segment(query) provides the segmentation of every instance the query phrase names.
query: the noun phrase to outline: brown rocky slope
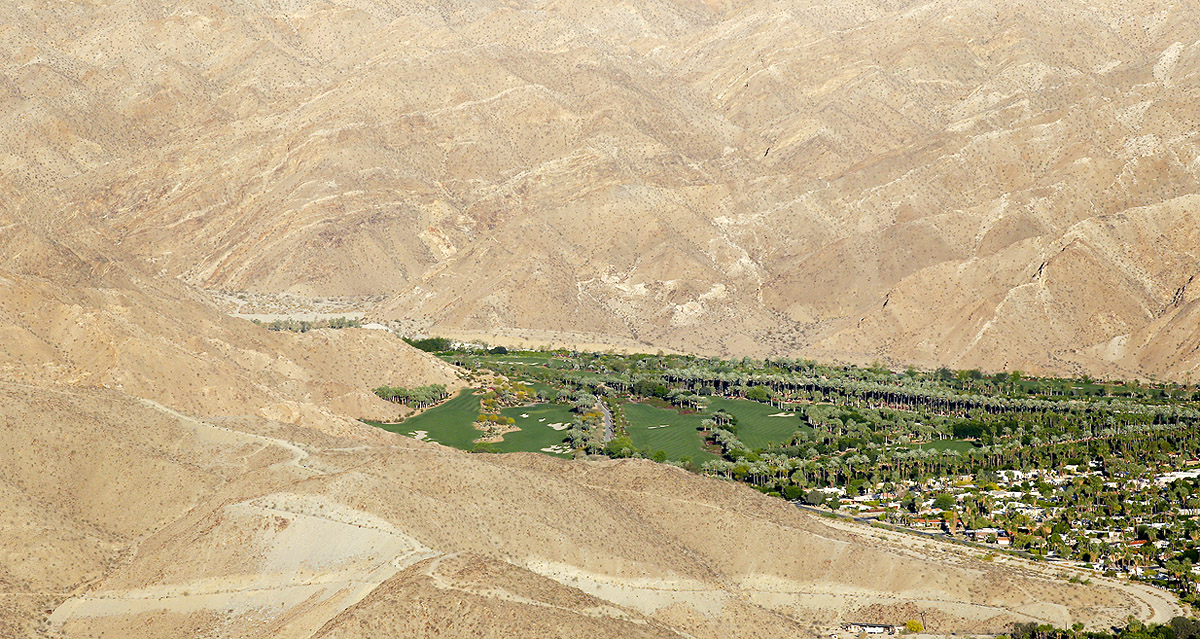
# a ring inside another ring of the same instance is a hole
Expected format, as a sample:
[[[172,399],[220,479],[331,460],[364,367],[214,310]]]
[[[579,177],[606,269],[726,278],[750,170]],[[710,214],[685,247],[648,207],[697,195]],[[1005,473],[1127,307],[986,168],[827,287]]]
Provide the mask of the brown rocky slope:
[[[631,343],[705,353],[781,354],[930,365],[1186,377],[1200,364],[1195,321],[1200,145],[1200,9],[1196,2],[872,0],[828,4],[797,1],[615,3],[315,0],[296,2],[205,0],[181,7],[112,0],[7,5],[0,33],[0,202],[38,217],[96,219],[138,257],[203,287],[323,295],[394,294],[375,314],[424,331],[544,336],[547,340]]]
[[[282,335],[217,314],[183,284],[148,273],[104,232],[79,224],[53,233],[17,217],[5,216],[0,262],[0,327],[5,355],[0,382],[0,636],[224,637],[537,636],[657,637],[794,636],[847,620],[899,622],[923,611],[939,631],[992,632],[1018,620],[1107,625],[1132,614],[1162,621],[1179,610],[1169,596],[1111,583],[1071,584],[1058,574],[1014,561],[988,562],[955,547],[822,520],[737,484],[707,479],[649,461],[569,462],[536,455],[473,455],[387,433],[351,420],[377,399],[351,400],[371,382],[456,382],[453,369],[385,334],[361,329]]]
[[[814,79],[837,69],[860,94],[794,83],[765,66],[742,71],[701,60],[707,54],[746,62],[800,54],[816,38],[846,57],[863,51],[852,26],[921,16],[920,5],[847,6],[202,1],[185,5],[116,1],[7,4],[0,10],[0,637],[793,636],[844,620],[901,621],[923,611],[938,631],[989,632],[1028,619],[1099,626],[1133,615],[1161,621],[1178,610],[1165,595],[1109,583],[1069,584],[1062,576],[1014,561],[982,562],[972,553],[802,515],[787,503],[650,462],[569,462],[534,455],[476,456],[383,433],[352,418],[392,415],[367,389],[377,384],[458,383],[456,371],[384,333],[358,330],[273,333],[218,313],[194,285],[345,294],[406,290],[406,313],[445,326],[587,330],[708,350],[868,339],[845,331],[869,292],[843,271],[879,232],[825,188],[888,190],[851,170],[877,159],[899,180],[912,156],[895,149],[915,124],[856,148],[834,139],[837,129],[789,121],[788,112],[872,121],[865,70],[800,58]],[[1057,295],[1116,259],[1145,289],[1104,280],[1130,337],[1098,343],[1080,356],[1149,366],[1189,366],[1188,354],[1152,359],[1155,340],[1194,344],[1195,294],[1184,285],[1169,297],[1172,311],[1127,327],[1189,265],[1190,201],[1164,178],[1162,199],[1108,218],[1071,222],[1082,241],[1063,249],[1007,221],[987,247],[1058,257],[1028,274],[1046,282],[1046,314]],[[1157,79],[1146,91],[1187,92],[1188,45],[1148,55],[1169,38],[1186,39],[1190,4],[1137,28],[1079,44],[1143,57],[1094,73]],[[1047,132],[1021,120],[1024,74],[985,93],[979,125]],[[1190,176],[1189,140],[1163,135],[1133,141],[1154,176]],[[945,243],[968,235],[974,212],[925,218],[925,204],[903,213]],[[782,275],[825,262],[833,298],[808,293]],[[1173,131],[1170,100],[1129,114]],[[941,252],[915,231],[890,243]],[[1118,250],[1147,243],[1169,259]],[[962,26],[927,18],[953,41]],[[1123,184],[1145,184],[1138,171],[1120,173]],[[995,13],[959,14],[968,26]]]

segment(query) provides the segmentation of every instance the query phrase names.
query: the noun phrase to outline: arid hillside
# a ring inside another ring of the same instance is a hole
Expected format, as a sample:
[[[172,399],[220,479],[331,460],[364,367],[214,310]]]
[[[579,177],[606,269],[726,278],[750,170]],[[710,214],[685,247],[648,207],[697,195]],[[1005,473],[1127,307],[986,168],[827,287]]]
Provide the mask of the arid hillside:
[[[1006,560],[982,562],[966,549],[832,524],[749,489],[650,462],[569,462],[533,455],[472,455],[366,428],[335,435],[256,418],[192,419],[163,406],[108,390],[39,387],[0,381],[5,443],[0,449],[1,542],[22,551],[0,566],[0,632],[5,636],[120,637],[477,637],[481,636],[642,637],[813,636],[815,629],[849,620],[899,623],[922,614],[940,632],[997,632],[1019,619],[1104,626],[1131,614],[1162,620],[1178,610],[1166,596],[1099,582],[1086,586]]]
[[[564,342],[627,343],[709,353],[802,355],[829,359],[1186,378],[1200,363],[1197,293],[1200,158],[1200,8],[1195,1],[920,0],[841,2],[535,2],[202,0],[183,5],[114,1],[7,4],[0,21],[0,204],[38,218],[95,220],[137,258],[203,288],[311,295],[393,295],[375,314],[421,331],[499,334]]]
[[[0,10],[0,636],[72,638],[679,637],[809,637],[845,621],[899,622],[923,616],[935,632],[1000,633],[1016,620],[1104,627],[1132,615],[1162,622],[1181,611],[1169,594],[1096,579],[1086,586],[1046,567],[816,517],[745,487],[645,461],[567,461],[540,456],[469,454],[373,429],[356,418],[393,418],[401,410],[369,392],[376,385],[462,384],[459,371],[382,331],[350,329],[278,334],[216,310],[210,290],[390,297],[375,314],[427,329],[535,334],[703,351],[770,352],[1045,368],[1080,366],[1181,374],[1196,364],[1195,217],[1195,6],[961,4],[583,3],[207,0],[185,3],[70,1],[6,3]]]
[[[215,311],[203,296],[175,281],[152,274],[126,258],[111,236],[91,228],[46,230],[0,213],[0,352],[0,378],[31,383],[109,388],[163,403],[192,414],[254,414],[284,421],[325,423],[335,416],[392,419],[401,410],[376,398],[369,390],[382,383],[394,385],[446,384],[451,387],[462,386],[451,367],[408,346],[386,332],[363,330],[323,330],[302,334],[272,332]]]
[[[391,434],[353,420],[362,415],[393,416],[398,409],[368,393],[373,384],[458,383],[457,371],[384,332],[357,328],[281,334],[217,313],[200,293],[132,258],[108,232],[81,219],[61,225],[0,212],[0,549],[0,637],[250,638],[555,636],[560,637],[796,637],[849,620],[901,622],[922,614],[941,631],[995,632],[1025,620],[1105,626],[1132,614],[1162,622],[1179,611],[1167,594],[1103,582],[1071,583],[1061,574],[1011,560],[981,561],[976,552],[820,519],[748,488],[646,461],[568,461],[533,455],[474,455]]]

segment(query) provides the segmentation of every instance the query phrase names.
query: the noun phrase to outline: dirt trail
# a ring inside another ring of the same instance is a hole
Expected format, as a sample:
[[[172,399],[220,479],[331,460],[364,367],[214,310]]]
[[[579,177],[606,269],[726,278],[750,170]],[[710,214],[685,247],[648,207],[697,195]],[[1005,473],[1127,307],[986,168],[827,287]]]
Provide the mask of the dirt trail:
[[[1161,624],[1169,621],[1175,616],[1188,616],[1187,612],[1179,602],[1169,593],[1145,584],[1118,581],[1109,579],[1092,577],[1093,581],[1099,581],[1125,592],[1145,606],[1151,613],[1144,621]]]
[[[212,424],[191,416],[187,415],[151,400],[143,398],[139,400],[142,404],[169,415],[184,423],[192,426],[212,436],[219,441],[243,440],[259,443],[263,442],[279,446],[293,453],[293,458],[283,464],[317,474],[322,474],[321,472],[305,466],[301,463],[309,457],[309,453],[298,445],[282,439],[250,433]]]
[[[438,569],[444,561],[457,558],[460,553],[450,553],[439,557],[425,566],[421,573],[430,578],[436,587],[445,590],[457,591],[480,597],[518,603],[525,605],[549,609],[565,615],[578,615],[596,618],[609,618],[630,621],[632,617],[622,609],[612,606],[605,605],[582,609],[570,608],[534,599],[514,593],[504,588],[493,585],[482,586],[456,583],[441,574]],[[678,636],[686,636],[677,631]]]
[[[221,517],[237,520],[239,528],[259,530],[262,522],[286,518],[288,523],[279,534],[257,538],[245,549],[230,552],[236,561],[227,574],[133,589],[96,589],[71,597],[55,609],[48,620],[57,627],[74,619],[118,616],[159,612],[185,614],[204,611],[243,612],[253,609],[297,608],[304,611],[288,625],[307,637],[329,620],[360,601],[381,584],[412,564],[440,555],[371,514],[350,509],[314,504],[312,496],[278,493],[225,505]],[[238,445],[247,442],[278,446],[292,453],[289,459],[275,465],[299,469],[315,476],[327,473],[304,465],[310,453],[292,442],[212,424],[143,398],[142,403],[196,429],[200,437],[211,442]],[[309,567],[315,557],[323,567],[319,571]]]
[[[268,540],[277,545],[260,558],[254,551],[241,571],[186,582],[120,590],[96,590],[68,599],[53,612],[49,622],[59,626],[73,619],[165,612],[183,614],[205,611],[239,613],[254,609],[296,608],[305,602],[313,603],[289,624],[297,636],[309,636],[331,619],[363,599],[378,586],[409,566],[441,554],[424,546],[371,515],[348,510],[326,516],[307,513],[304,502],[286,493],[228,505],[223,516],[243,519],[249,526],[270,516],[286,518],[290,522],[282,534]],[[287,507],[275,507],[257,502],[285,502]],[[309,565],[314,559],[326,567],[316,570]],[[312,544],[319,544],[323,551],[313,551]]]

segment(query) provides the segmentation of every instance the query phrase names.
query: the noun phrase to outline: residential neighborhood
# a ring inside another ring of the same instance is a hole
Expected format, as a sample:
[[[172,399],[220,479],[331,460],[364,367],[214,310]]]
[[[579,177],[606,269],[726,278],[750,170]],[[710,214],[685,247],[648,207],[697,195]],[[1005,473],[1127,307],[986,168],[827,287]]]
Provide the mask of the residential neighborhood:
[[[1200,571],[1196,550],[1200,547],[1200,470],[1151,470],[1141,473],[1107,471],[1099,461],[1050,469],[1013,470],[931,479],[905,486],[882,482],[853,497],[843,487],[812,490],[803,500],[861,519],[873,518],[903,529],[1026,553],[1035,558],[1066,563],[1106,573],[1157,582],[1187,594]],[[1200,466],[1200,459],[1181,460],[1186,467]]]

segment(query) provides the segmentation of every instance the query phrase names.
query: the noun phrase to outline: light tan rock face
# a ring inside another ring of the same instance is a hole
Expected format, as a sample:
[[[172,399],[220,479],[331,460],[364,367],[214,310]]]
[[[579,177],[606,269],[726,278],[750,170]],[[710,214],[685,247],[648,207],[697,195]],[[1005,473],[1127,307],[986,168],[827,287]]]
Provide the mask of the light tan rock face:
[[[556,2],[198,1],[182,6],[115,0],[108,2],[8,3],[0,27],[0,203],[38,217],[99,219],[134,253],[164,271],[205,287],[329,295],[395,294],[375,315],[429,330],[558,335],[565,341],[621,341],[710,353],[775,354],[1028,370],[1184,376],[1200,364],[1194,315],[1200,169],[1200,13],[1196,2],[903,0],[898,2]]]

